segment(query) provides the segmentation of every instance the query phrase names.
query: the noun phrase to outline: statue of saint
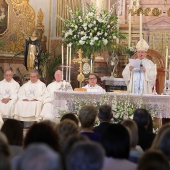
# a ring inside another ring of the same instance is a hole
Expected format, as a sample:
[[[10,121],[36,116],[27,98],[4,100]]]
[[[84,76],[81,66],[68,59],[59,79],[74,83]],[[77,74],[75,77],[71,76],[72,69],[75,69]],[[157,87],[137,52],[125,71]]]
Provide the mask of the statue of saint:
[[[32,37],[27,38],[26,41],[24,56],[24,64],[27,70],[30,71],[34,69],[39,70],[40,61],[41,55],[41,43],[40,38],[39,38],[36,30],[34,30],[31,36]]]

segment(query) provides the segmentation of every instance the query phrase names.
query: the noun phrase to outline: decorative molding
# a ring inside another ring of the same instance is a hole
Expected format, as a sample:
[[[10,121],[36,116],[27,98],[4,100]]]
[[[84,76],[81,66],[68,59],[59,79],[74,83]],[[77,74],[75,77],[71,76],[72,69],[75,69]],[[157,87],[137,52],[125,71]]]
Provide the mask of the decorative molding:
[[[20,52],[24,50],[24,45],[25,39],[23,33],[24,32],[28,34],[30,34],[34,28],[35,26],[35,12],[33,8],[29,5],[28,0],[6,0],[7,5],[8,3],[9,11],[9,21],[8,19],[9,25],[8,30],[5,34],[0,37],[2,41],[3,41],[5,45],[0,47],[0,50],[4,52],[11,52],[15,53]]]

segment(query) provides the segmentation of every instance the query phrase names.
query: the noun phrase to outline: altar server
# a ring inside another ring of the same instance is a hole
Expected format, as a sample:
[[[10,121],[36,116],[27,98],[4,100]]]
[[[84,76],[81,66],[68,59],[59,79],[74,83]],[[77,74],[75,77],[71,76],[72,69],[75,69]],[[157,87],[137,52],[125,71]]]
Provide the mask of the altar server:
[[[30,73],[30,80],[21,87],[18,94],[19,99],[15,107],[15,113],[14,117],[19,120],[24,121],[29,121],[27,122],[34,121],[38,121],[42,108],[43,100],[46,88],[46,85],[42,82],[40,81],[38,77],[39,75],[37,70],[32,70]]]
[[[58,117],[60,117],[60,115],[58,113],[57,106],[60,107],[61,105],[63,106],[62,109],[66,109],[66,101],[64,100],[59,100],[61,101],[55,100],[56,101],[54,104],[54,92],[59,90],[60,91],[73,91],[72,87],[70,83],[65,81],[64,79],[62,82],[62,72],[61,70],[57,70],[54,75],[55,79],[55,81],[49,84],[47,87],[46,93],[44,99],[44,105],[41,114],[42,119],[48,119],[53,120]],[[54,112],[54,107],[56,108]]]
[[[106,92],[105,89],[104,90],[101,86],[97,85],[97,76],[94,74],[90,74],[88,78],[88,82],[90,82],[85,86],[81,88],[85,88],[87,91],[88,92],[103,92],[101,93]]]
[[[137,43],[136,47],[137,51],[137,57],[139,57],[135,60],[140,62],[140,67],[138,68],[136,68],[130,64],[130,63],[126,65],[125,69],[124,69],[122,74],[127,86],[127,90],[131,93],[140,94],[150,94],[152,93],[152,89],[155,83],[156,77],[156,72],[154,63],[151,60],[147,59],[146,60],[147,52],[149,46],[145,40],[143,39],[142,39]]]
[[[4,78],[1,82],[0,80],[0,115],[4,118],[13,118],[14,114],[14,104],[16,103],[17,99],[17,94],[19,90],[20,85],[13,79],[13,71],[10,69],[9,69],[5,71],[4,76]]]

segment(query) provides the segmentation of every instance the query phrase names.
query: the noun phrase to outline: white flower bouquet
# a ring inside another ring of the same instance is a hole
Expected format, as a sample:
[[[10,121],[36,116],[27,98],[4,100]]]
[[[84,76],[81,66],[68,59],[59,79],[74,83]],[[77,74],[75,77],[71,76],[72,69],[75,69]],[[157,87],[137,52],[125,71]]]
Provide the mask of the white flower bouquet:
[[[82,49],[85,55],[89,55],[93,53],[99,52],[103,50],[113,50],[112,47],[116,45],[116,43],[115,39],[118,38],[123,38],[123,37],[119,32],[117,28],[118,17],[117,19],[117,17],[113,15],[114,7],[114,5],[109,11],[105,10],[100,10],[102,11],[98,12],[94,5],[90,4],[90,6],[88,3],[85,10],[81,10],[79,9],[74,12],[67,6],[71,18],[66,20],[60,18],[64,23],[65,27],[63,31],[64,41],[66,44],[70,44],[70,42],[75,50]]]

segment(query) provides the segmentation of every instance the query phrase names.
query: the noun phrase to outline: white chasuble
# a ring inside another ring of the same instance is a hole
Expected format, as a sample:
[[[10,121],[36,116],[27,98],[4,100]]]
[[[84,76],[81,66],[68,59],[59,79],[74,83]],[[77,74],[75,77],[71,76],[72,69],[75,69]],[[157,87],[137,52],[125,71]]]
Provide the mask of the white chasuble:
[[[13,79],[9,82],[8,83],[5,79],[1,81],[0,82],[0,115],[4,118],[13,118],[14,114],[14,106],[17,100],[17,94],[19,90],[20,85]],[[2,102],[2,98],[3,99],[5,98],[10,98],[9,102],[7,103],[6,104]]]
[[[105,89],[104,89],[100,86],[96,84],[95,86],[91,86],[88,84],[85,86],[81,88],[85,88],[87,91],[88,92],[99,92],[103,93],[106,92]]]
[[[30,81],[29,81],[22,86],[19,91],[18,95],[19,99],[17,103],[16,102],[15,111],[15,118],[22,121],[38,121],[39,119],[40,113],[42,109],[42,106],[45,92],[46,88],[46,85],[42,82],[39,80],[36,81],[38,82],[33,83]],[[23,101],[24,99],[28,99],[29,101]],[[37,101],[31,101],[32,100],[36,99],[35,100]]]
[[[57,112],[59,111],[58,108],[64,108],[62,109],[65,110],[67,109],[67,104],[66,100],[55,100],[55,104],[54,101],[54,92],[60,90],[62,90],[63,84],[63,82],[55,82],[57,81],[50,83],[47,87],[47,88],[44,98],[44,103],[43,108],[41,114],[40,114],[42,119],[54,120],[55,122],[55,119],[60,117],[59,113]],[[67,91],[73,91],[71,84],[67,82]],[[62,107],[61,106],[62,104]]]
[[[127,86],[127,90],[131,93],[140,94],[152,94],[152,89],[155,84],[156,78],[156,74],[157,74],[155,70],[155,66],[153,62],[152,61],[145,58],[141,61],[146,70],[145,72],[141,71],[138,69],[133,69],[131,72],[129,69],[130,64],[127,64],[125,68],[122,73],[122,75],[124,79]],[[139,60],[138,58],[137,60]]]

